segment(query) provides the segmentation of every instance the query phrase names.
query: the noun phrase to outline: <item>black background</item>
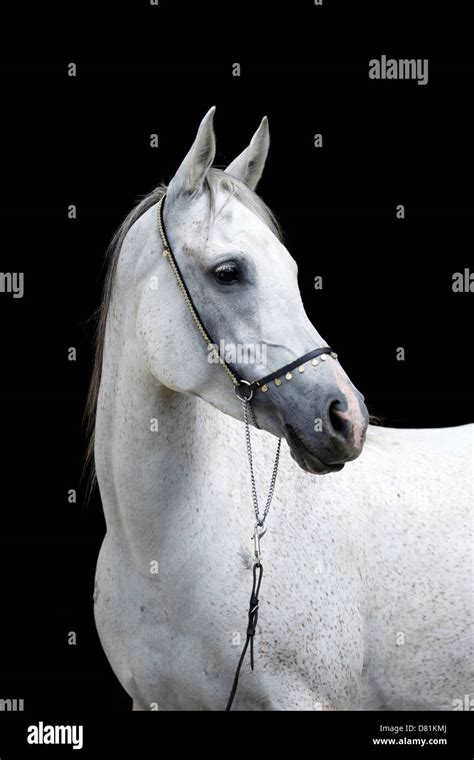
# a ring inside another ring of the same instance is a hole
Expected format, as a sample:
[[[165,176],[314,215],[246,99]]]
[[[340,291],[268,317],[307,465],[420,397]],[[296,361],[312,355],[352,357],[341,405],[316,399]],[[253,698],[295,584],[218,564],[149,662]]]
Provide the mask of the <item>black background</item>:
[[[107,4],[41,16],[42,24],[65,23],[62,33],[41,38],[41,45],[13,47],[0,68],[3,114],[1,121],[1,271],[25,272],[25,298],[0,294],[1,358],[0,391],[1,439],[0,576],[3,580],[0,637],[0,697],[25,698],[25,710],[87,709],[94,712],[128,710],[131,704],[111,672],[99,644],[92,617],[93,576],[104,525],[97,493],[86,510],[81,475],[85,440],[81,422],[92,362],[93,323],[87,322],[100,302],[102,261],[111,235],[136,201],[161,181],[168,181],[193,141],[199,121],[211,105],[216,105],[217,165],[225,166],[246,146],[264,113],[270,118],[271,152],[259,192],[284,226],[287,246],[299,263],[301,292],[311,320],[340,355],[345,368],[365,396],[370,410],[390,426],[437,427],[471,422],[473,395],[470,370],[473,293],[452,293],[452,274],[472,265],[472,54],[459,38],[465,24],[456,5],[426,9],[414,29],[412,10],[400,3],[387,6],[384,18],[374,6],[316,8],[310,3],[270,11],[257,23],[246,5],[217,10],[203,2],[194,13],[182,2],[173,15],[166,2],[156,9],[143,2],[113,8]],[[413,81],[375,82],[368,79],[368,61],[384,53],[395,58],[429,58],[429,85],[420,87]],[[416,39],[394,30],[400,15]],[[78,362],[67,362],[67,347],[77,347]],[[67,220],[69,203],[77,204],[78,220]],[[78,78],[66,76],[69,61],[77,62]],[[324,148],[313,148],[313,134],[323,133]],[[159,133],[159,149],[149,148],[149,134]],[[312,288],[315,275],[324,276],[323,292]],[[69,488],[78,489],[77,505],[66,501]],[[395,206],[405,204],[406,219],[395,219]],[[67,646],[67,631],[77,632],[77,646]],[[406,361],[396,362],[396,347],[405,346]],[[232,62],[241,62],[241,78],[232,77]],[[36,18],[29,15],[29,29],[34,37]]]

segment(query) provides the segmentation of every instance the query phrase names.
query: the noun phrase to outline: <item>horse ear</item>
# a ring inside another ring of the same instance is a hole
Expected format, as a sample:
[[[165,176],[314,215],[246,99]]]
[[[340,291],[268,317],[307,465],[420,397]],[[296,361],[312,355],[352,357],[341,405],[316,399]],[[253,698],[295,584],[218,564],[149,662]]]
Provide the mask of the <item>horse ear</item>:
[[[230,163],[225,172],[243,181],[254,191],[261,177],[268,153],[270,141],[268,121],[266,115],[262,120],[249,145],[242,153]]]
[[[194,194],[200,190],[206,174],[214,159],[216,149],[213,119],[216,108],[212,106],[201,122],[194,142],[168,186],[168,194]]]

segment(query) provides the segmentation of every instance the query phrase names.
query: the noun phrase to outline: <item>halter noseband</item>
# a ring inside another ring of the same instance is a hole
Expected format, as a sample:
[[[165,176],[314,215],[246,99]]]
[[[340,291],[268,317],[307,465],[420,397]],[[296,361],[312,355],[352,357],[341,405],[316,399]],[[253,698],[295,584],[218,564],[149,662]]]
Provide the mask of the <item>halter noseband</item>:
[[[320,363],[316,357],[321,356],[321,360],[325,362],[327,353],[337,360],[337,354],[328,346],[314,349],[262,378],[250,382],[242,378],[238,370],[221,356],[216,348],[216,344],[203,322],[190,294],[168,240],[165,229],[163,214],[165,195],[158,201],[158,227],[163,246],[163,254],[168,260],[197,329],[206,343],[209,350],[213,350],[218,362],[226,372],[233,383],[235,392],[241,401],[250,401],[257,389],[267,393],[269,384],[272,380],[277,387],[282,384],[282,377],[289,381],[293,378],[292,371],[297,368],[301,374],[305,371],[304,365],[311,360],[311,364],[315,367]]]

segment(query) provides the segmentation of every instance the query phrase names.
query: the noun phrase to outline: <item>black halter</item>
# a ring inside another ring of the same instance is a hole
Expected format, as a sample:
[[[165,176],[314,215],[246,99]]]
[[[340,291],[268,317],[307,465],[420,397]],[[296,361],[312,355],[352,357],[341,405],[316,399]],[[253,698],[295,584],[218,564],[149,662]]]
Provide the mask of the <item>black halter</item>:
[[[163,253],[168,259],[195,323],[201,335],[206,342],[209,350],[213,350],[219,363],[227,373],[234,385],[235,391],[240,400],[250,401],[255,391],[259,389],[263,392],[267,392],[269,383],[274,380],[276,386],[281,385],[282,378],[292,380],[292,370],[298,368],[299,372],[304,372],[304,364],[313,359],[313,364],[317,364],[316,357],[329,354],[336,360],[337,355],[329,346],[316,348],[262,378],[251,381],[244,380],[235,366],[225,360],[216,349],[217,345],[204,323],[188,289],[170,245],[166,234],[163,216],[164,201],[167,196],[163,195],[158,204],[158,220],[160,234],[164,248]]]

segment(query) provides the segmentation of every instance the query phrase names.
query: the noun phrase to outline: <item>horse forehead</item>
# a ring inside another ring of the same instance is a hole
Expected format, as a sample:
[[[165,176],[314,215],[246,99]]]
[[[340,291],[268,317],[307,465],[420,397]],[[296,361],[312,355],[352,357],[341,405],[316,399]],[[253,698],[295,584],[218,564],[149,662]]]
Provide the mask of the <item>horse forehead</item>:
[[[202,202],[197,202],[184,217],[180,226],[182,235],[186,242],[197,241],[227,246],[240,247],[244,249],[257,247],[267,249],[278,246],[278,240],[265,223],[251,210],[236,199],[226,196],[219,192],[215,204],[215,210],[210,228],[208,211]]]
[[[269,249],[279,244],[274,235],[265,223],[251,211],[241,204],[237,204],[235,208],[227,208],[220,214],[216,216],[213,233],[215,240],[219,242],[232,243],[244,249],[253,249],[257,246],[259,248]]]

